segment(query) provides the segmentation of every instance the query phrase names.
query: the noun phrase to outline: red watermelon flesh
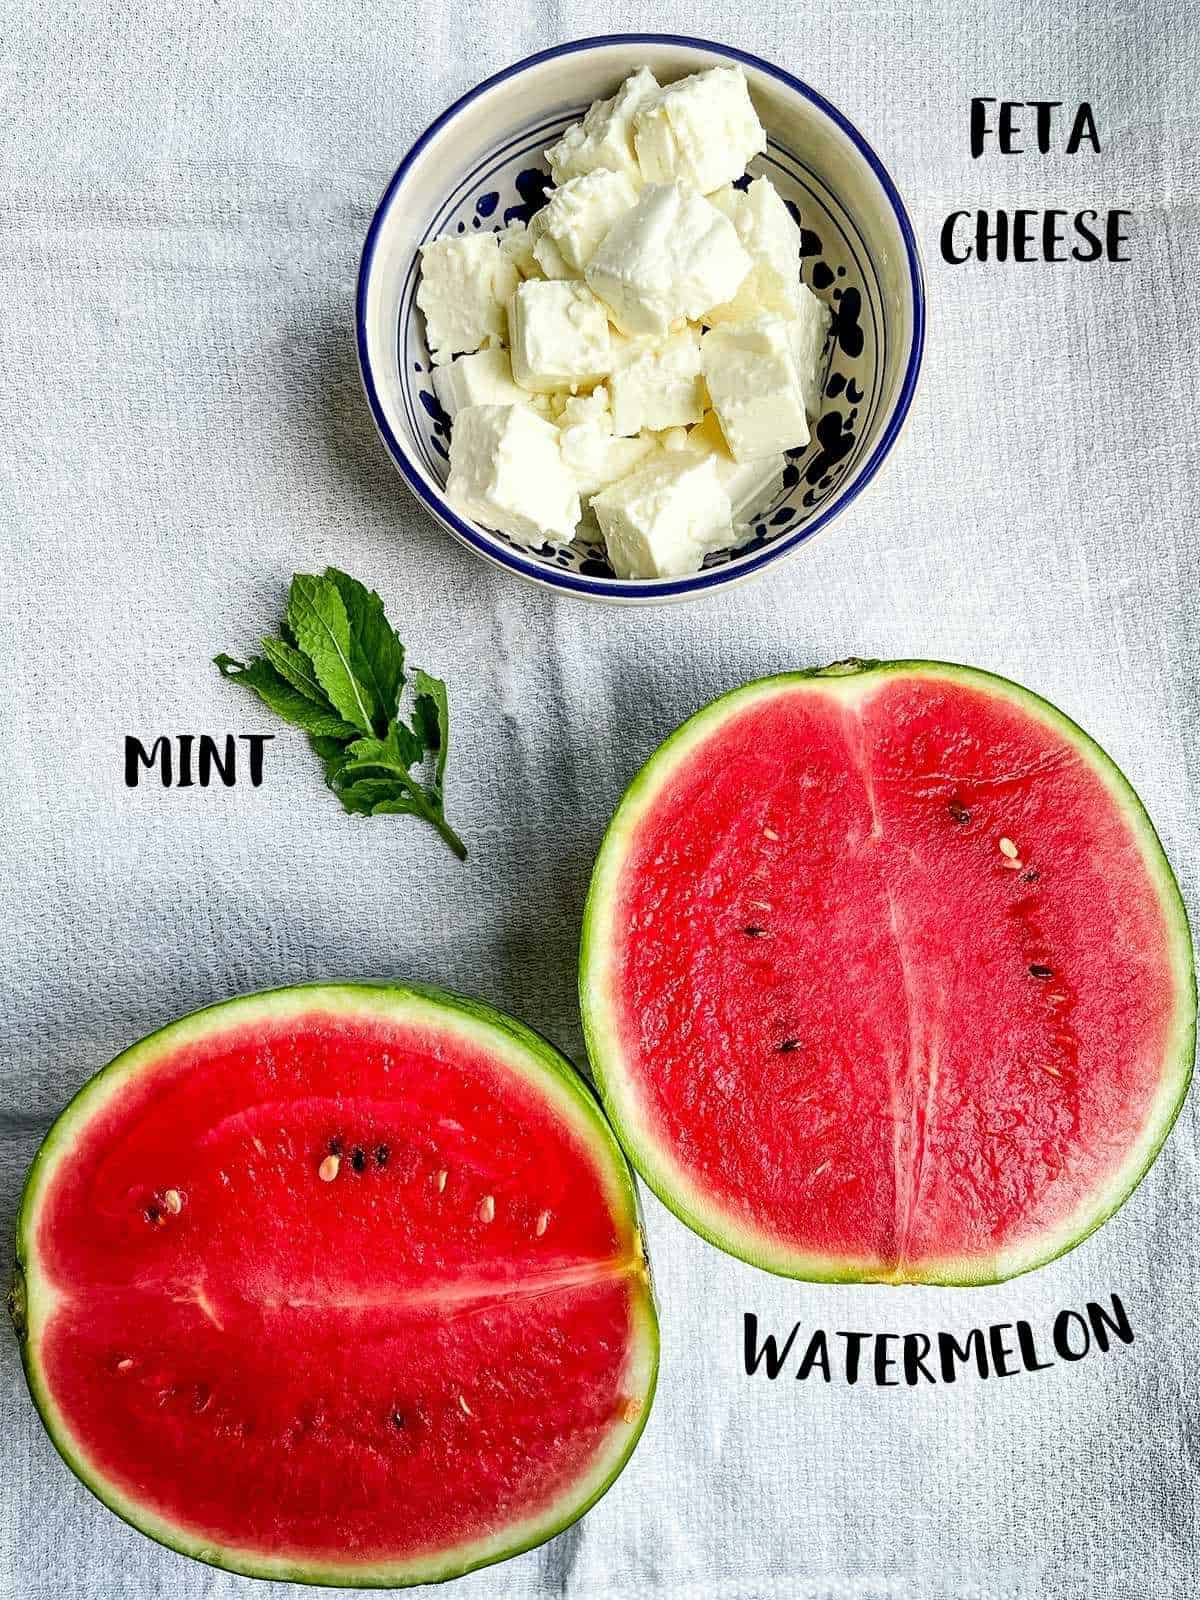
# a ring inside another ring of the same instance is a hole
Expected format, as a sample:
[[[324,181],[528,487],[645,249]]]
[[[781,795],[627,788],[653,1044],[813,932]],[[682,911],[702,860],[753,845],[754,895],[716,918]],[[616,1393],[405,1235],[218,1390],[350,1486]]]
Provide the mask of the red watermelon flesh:
[[[1066,718],[1015,685],[969,670],[908,662],[770,679],[729,696],[693,719],[653,758],[620,807],[597,864],[585,934],[581,991],[591,1054],[609,1111],[646,1180],[698,1230],[743,1257],[794,1276],[972,1282],[1008,1276],[1058,1254],[1105,1219],[1136,1183],[1164,1138],[1186,1088],[1194,1040],[1195,995],[1187,924],[1171,874],[1143,810],[1113,764]]]
[[[345,988],[286,991],[216,1008],[154,1036],[102,1073],[57,1124],[33,1173],[21,1224],[28,1375],[56,1444],[103,1499],[156,1538],[239,1571],[338,1582],[395,1584],[451,1575],[540,1541],[583,1511],[623,1466],[643,1423],[655,1373],[655,1327],[628,1170],[587,1092],[544,1042],[482,1008],[424,993]]]

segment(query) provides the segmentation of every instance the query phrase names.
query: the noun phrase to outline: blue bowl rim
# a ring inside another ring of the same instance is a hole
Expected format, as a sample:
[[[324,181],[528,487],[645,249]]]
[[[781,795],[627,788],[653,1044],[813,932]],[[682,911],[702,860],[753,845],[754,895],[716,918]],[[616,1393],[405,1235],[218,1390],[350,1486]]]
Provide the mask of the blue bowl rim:
[[[926,316],[925,285],[913,226],[894,182],[871,145],[848,118],[816,90],[775,64],[730,45],[683,35],[637,32],[599,35],[562,43],[523,58],[474,85],[431,122],[408,150],[385,188],[366,232],[357,281],[355,303],[356,346],[361,377],[374,422],[393,461],[418,499],[438,519],[448,523],[467,544],[484,557],[538,582],[587,597],[652,601],[697,593],[748,577],[808,539],[849,505],[876,475],[896,441],[912,403],[924,351]],[[494,544],[430,490],[412,464],[383,411],[367,349],[366,298],[379,233],[400,185],[429,141],[470,103],[500,84],[545,61],[598,48],[629,44],[666,44],[712,52],[769,75],[814,105],[850,139],[878,180],[890,204],[904,244],[912,296],[913,331],[909,355],[896,403],[878,442],[853,484],[836,502],[740,564],[727,563],[680,579],[625,580],[591,578],[526,557],[497,540]]]

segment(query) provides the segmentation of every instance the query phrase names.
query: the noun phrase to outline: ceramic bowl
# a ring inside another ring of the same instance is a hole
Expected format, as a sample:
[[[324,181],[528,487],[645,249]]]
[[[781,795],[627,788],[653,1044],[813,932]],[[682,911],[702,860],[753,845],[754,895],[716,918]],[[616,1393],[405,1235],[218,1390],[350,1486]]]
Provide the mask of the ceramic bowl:
[[[605,602],[646,603],[696,596],[753,575],[801,548],[864,489],[892,449],[912,400],[923,351],[924,293],[916,243],[906,210],[887,171],[856,127],[822,96],[780,68],[728,46],[677,36],[631,33],[578,41],[541,52],[489,78],[446,110],[414,144],[389,183],[368,230],[359,275],[356,313],[359,362],[368,401],[385,446],[420,502],[452,534],[495,565],[560,591]],[[514,218],[528,219],[543,201],[549,178],[542,153],[596,98],[610,95],[632,70],[646,64],[663,83],[707,67],[740,64],[768,136],[768,149],[749,169],[769,176],[802,225],[802,276],[834,311],[821,414],[808,447],[794,454],[774,502],[759,508],[742,547],[712,554],[697,575],[657,580],[618,580],[604,560],[604,548],[579,539],[565,549],[528,550],[458,514],[445,499],[449,428],[433,393],[423,317],[415,305],[421,244],[439,234],[502,227]]]

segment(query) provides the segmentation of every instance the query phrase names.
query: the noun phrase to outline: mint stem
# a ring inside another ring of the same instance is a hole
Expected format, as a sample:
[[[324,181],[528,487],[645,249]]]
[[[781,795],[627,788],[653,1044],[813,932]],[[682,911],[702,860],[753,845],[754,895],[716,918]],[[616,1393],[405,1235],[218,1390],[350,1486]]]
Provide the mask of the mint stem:
[[[457,833],[440,817],[431,815],[430,819],[433,823],[437,831],[457,858],[461,861],[465,861],[467,857],[467,848]]]

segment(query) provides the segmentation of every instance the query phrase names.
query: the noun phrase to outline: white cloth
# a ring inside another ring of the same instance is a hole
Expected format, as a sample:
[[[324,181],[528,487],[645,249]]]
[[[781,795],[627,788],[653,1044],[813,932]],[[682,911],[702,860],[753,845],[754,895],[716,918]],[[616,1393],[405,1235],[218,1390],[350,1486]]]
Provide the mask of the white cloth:
[[[1026,682],[1085,724],[1144,796],[1196,911],[1198,694],[1197,397],[1197,14],[1185,4],[990,0],[894,8],[670,3],[597,12],[572,0],[460,0],[459,5],[150,0],[9,1],[0,52],[0,480],[7,645],[3,721],[3,1207],[6,1227],[36,1143],[69,1095],[119,1048],[180,1012],[230,993],[323,975],[413,975],[482,995],[529,1020],[581,1059],[574,958],[589,865],[611,808],[639,762],[685,714],[748,677],[856,654],[969,660]],[[483,566],[420,513],[375,439],[359,389],[351,335],[353,281],[364,228],[386,178],[420,128],[479,77],[556,39],[647,25],[726,40],[783,63],[831,96],[876,142],[912,209],[929,270],[930,344],[912,421],[881,481],[809,549],[746,588],[673,609],[625,613],[556,599]],[[547,1547],[461,1582],[462,1596],[760,1600],[1183,1600],[1199,1578],[1195,1321],[1200,1231],[1194,1098],[1150,1176],[1119,1217],[1066,1259],[1010,1285],[978,1292],[807,1286],[774,1279],[712,1250],[646,1199],[665,1339],[660,1391],[644,1440],[622,1479],[582,1524]],[[472,850],[465,868],[415,821],[346,819],[324,791],[311,753],[208,664],[215,651],[246,652],[276,618],[288,576],[333,560],[380,588],[414,660],[448,679],[454,724],[447,810]],[[0,1593],[28,1600],[226,1600],[251,1586],[163,1551],[105,1512],[61,1466],[26,1399],[13,1341],[1,1341]],[[1118,1291],[1138,1333],[1132,1348],[1012,1379],[914,1390],[746,1379],[740,1366],[743,1310],[774,1326],[932,1330],[1027,1318],[1044,1330],[1057,1310]],[[944,266],[936,230],[951,208],[1001,205],[1126,206],[1135,212],[1129,265]],[[121,777],[124,733],[276,731],[261,789],[126,790]],[[1094,102],[1104,154],[968,158],[967,100],[976,93]]]

